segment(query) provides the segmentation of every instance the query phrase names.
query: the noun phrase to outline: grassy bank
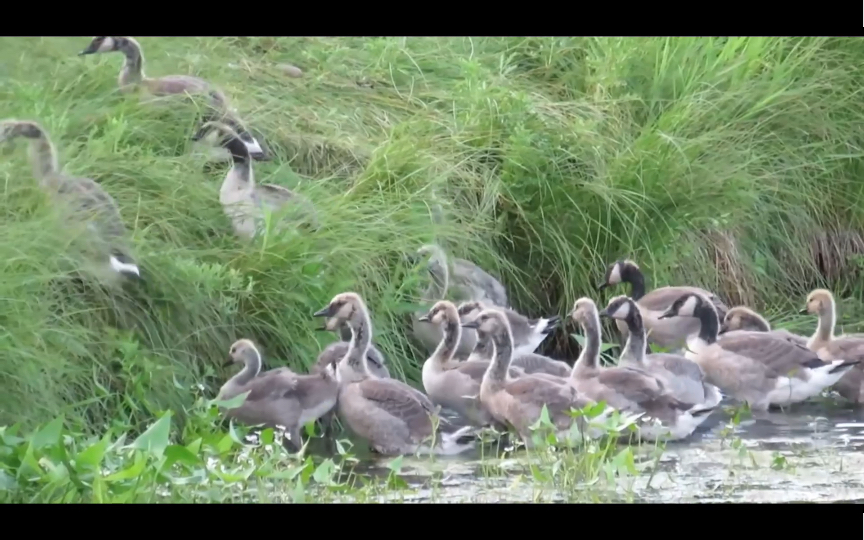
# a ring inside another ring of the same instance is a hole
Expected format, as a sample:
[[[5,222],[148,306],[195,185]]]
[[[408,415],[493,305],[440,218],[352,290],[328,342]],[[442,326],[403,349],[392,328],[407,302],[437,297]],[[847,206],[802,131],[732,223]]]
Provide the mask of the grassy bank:
[[[45,423],[61,414],[84,431],[99,433],[118,422],[141,430],[169,408],[180,422],[195,399],[190,387],[202,382],[211,396],[226,375],[217,368],[234,339],[250,336],[262,345],[268,364],[305,369],[330,337],[314,332],[310,314],[340,291],[358,290],[372,309],[376,341],[388,357],[393,375],[417,381],[421,359],[406,332],[419,281],[400,256],[433,239],[501,276],[516,307],[529,314],[563,313],[579,295],[590,295],[607,262],[624,255],[637,259],[655,281],[700,284],[718,291],[731,302],[778,309],[800,304],[809,288],[827,283],[848,294],[856,282],[862,250],[864,108],[861,104],[863,41],[852,38],[141,38],[150,76],[190,72],[219,84],[279,157],[256,167],[259,180],[296,188],[320,208],[322,229],[312,234],[291,233],[245,245],[234,238],[217,199],[222,172],[203,172],[203,157],[189,152],[194,112],[146,105],[116,92],[119,55],[75,56],[90,40],[86,38],[0,38],[0,101],[4,116],[38,119],[53,135],[67,172],[95,177],[120,203],[148,282],[144,289],[121,292],[81,291],[63,279],[75,257],[71,234],[55,218],[32,179],[23,149],[0,161],[3,186],[0,255],[5,267],[0,285],[0,423]],[[283,61],[302,67],[304,78],[289,78],[276,66]],[[434,225],[429,207],[440,203],[447,219]],[[562,332],[554,347],[571,348]]]

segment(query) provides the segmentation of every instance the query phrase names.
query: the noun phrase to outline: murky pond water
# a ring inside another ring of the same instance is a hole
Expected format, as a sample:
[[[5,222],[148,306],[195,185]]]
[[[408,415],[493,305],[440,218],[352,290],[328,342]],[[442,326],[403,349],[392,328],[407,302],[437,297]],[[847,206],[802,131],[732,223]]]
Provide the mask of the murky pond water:
[[[638,452],[645,457],[639,474],[615,482],[607,488],[587,487],[584,495],[543,490],[533,484],[519,453],[500,460],[481,459],[478,454],[447,458],[403,457],[400,475],[410,484],[407,492],[394,494],[392,498],[408,502],[497,502],[590,500],[655,502],[864,502],[864,410],[840,407],[828,400],[799,405],[785,412],[772,412],[745,419],[730,434],[728,414],[717,412],[687,441],[668,444],[658,462],[648,456],[648,448]],[[390,473],[385,466],[389,459],[377,461],[368,472]],[[498,468],[495,475],[483,474],[491,468]],[[441,480],[430,482],[433,475],[444,476]],[[382,502],[392,497],[381,496]]]

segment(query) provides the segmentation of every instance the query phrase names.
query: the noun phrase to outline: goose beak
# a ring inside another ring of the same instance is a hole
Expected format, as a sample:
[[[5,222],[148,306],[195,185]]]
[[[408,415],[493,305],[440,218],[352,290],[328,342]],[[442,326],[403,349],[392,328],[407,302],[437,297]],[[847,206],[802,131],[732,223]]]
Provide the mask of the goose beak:
[[[808,311],[806,307],[802,309],[797,312],[801,315],[805,315],[808,314]]]
[[[601,317],[610,317],[610,316],[606,308],[604,308],[598,312],[598,315]]]
[[[728,331],[729,326],[725,323],[722,323],[720,326],[718,333],[718,335],[723,334]]]
[[[463,323],[460,325],[462,328],[473,329],[478,329],[480,324],[476,321],[470,321],[472,322]]]
[[[549,334],[553,332],[557,329],[561,322],[561,317],[557,315],[553,315],[547,319],[547,325],[544,331],[545,334]]]
[[[223,363],[222,366],[224,368],[228,367],[234,363],[234,361],[233,359],[229,359]]]
[[[666,319],[671,318],[675,316],[675,313],[669,312],[671,311],[667,311],[658,317],[658,319]]]
[[[429,317],[428,314],[422,316],[417,319],[420,322],[431,322]]]
[[[601,291],[607,287],[608,287],[608,283],[607,283],[604,282],[597,285],[596,288],[597,291]]]
[[[322,325],[321,327],[317,327],[313,330],[317,331],[326,332],[324,331],[329,331],[326,326],[327,325]]]
[[[92,44],[86,48],[78,53],[78,56],[81,56],[93,54],[98,51],[97,50],[96,46],[94,48]]]
[[[330,313],[330,307],[329,305],[312,314],[313,317],[324,317],[329,315]]]

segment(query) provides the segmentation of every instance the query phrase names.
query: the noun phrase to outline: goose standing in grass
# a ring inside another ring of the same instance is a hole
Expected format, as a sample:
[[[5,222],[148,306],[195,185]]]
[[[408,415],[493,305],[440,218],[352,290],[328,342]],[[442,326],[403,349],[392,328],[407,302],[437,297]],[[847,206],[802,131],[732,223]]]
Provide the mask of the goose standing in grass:
[[[531,321],[512,310],[504,308],[496,308],[505,314],[512,328],[520,328],[519,332],[523,344],[520,350],[516,336],[517,332],[512,332],[516,349],[513,354],[511,365],[522,370],[525,374],[544,373],[560,377],[569,377],[571,368],[567,363],[534,353],[532,340],[539,333],[544,337],[549,334],[543,333],[546,328],[556,328],[560,319],[559,317],[550,318]],[[477,343],[468,360],[491,362],[494,352],[494,346],[489,335],[483,337],[477,336]],[[486,307],[479,302],[472,301],[461,303],[457,311],[461,322],[471,322]],[[543,329],[537,333],[538,328]],[[531,351],[526,350],[531,347]]]
[[[10,144],[17,136],[29,139],[31,166],[41,189],[47,193],[55,204],[62,207],[68,218],[85,223],[92,239],[96,241],[98,263],[110,269],[110,275],[118,275],[134,279],[141,279],[140,270],[133,258],[126,241],[127,231],[115,200],[95,181],[89,178],[68,176],[60,171],[55,147],[44,129],[36,122],[7,119],[0,122],[0,143]]]
[[[728,309],[725,303],[714,294],[698,287],[682,286],[669,286],[657,288],[646,294],[644,275],[636,263],[630,260],[619,260],[608,267],[604,277],[604,281],[597,286],[597,291],[623,283],[630,283],[631,291],[629,295],[639,306],[649,342],[668,350],[679,350],[687,337],[698,331],[698,321],[685,318],[662,320],[658,316],[666,311],[675,300],[685,293],[699,293],[711,300],[722,319]],[[620,333],[622,348],[628,334],[626,321],[616,320],[616,325]]]
[[[612,299],[598,315],[624,321],[628,324],[629,336],[618,362],[618,367],[632,367],[643,370],[658,378],[675,398],[681,401],[707,407],[717,407],[722,400],[722,394],[717,387],[706,382],[704,373],[699,365],[683,356],[666,353],[655,353],[646,356],[646,337],[640,311],[633,300],[625,296],[619,296]]]
[[[241,362],[245,367],[221,387],[217,400],[227,401],[245,392],[249,393],[242,404],[227,411],[227,415],[247,424],[254,425],[262,424],[272,427],[282,426],[290,436],[291,443],[298,451],[302,446],[300,428],[309,422],[318,420],[334,408],[338,395],[338,386],[333,365],[314,374],[299,375],[286,368],[278,368],[261,374],[262,356],[251,340],[241,339],[233,343],[229,351],[230,359],[225,366]]]
[[[513,342],[506,314],[494,309],[484,309],[473,321],[461,323],[463,327],[474,328],[481,336],[488,335],[494,345],[494,357],[483,377],[480,387],[480,402],[495,420],[502,424],[512,426],[528,447],[532,447],[531,426],[539,421],[544,405],[560,440],[569,440],[571,428],[575,422],[580,434],[595,437],[604,435],[605,430],[592,426],[594,422],[604,423],[615,410],[608,406],[596,417],[587,422],[583,416],[574,419],[570,410],[579,410],[596,402],[579,393],[573,386],[535,375],[527,375],[514,379],[508,374],[513,348]],[[632,424],[640,415],[623,416],[623,427]]]
[[[808,338],[790,332],[784,329],[771,330],[771,326],[767,320],[755,311],[745,306],[737,306],[729,309],[722,321],[720,331],[721,335],[741,330],[763,332],[780,337],[801,346],[807,346]]]
[[[762,332],[737,331],[718,337],[719,317],[713,303],[699,293],[686,293],[677,299],[660,318],[683,317],[697,318],[699,330],[688,338],[686,357],[699,364],[706,376],[707,383],[717,386],[725,395],[748,403],[752,411],[766,411],[770,405],[784,406],[809,399],[834,384],[860,361],[837,360],[824,362],[813,352],[781,338]]]
[[[404,383],[394,379],[379,379],[370,376],[366,362],[366,354],[371,341],[372,329],[368,311],[361,297],[357,293],[348,292],[336,295],[326,307],[313,315],[347,321],[353,333],[348,354],[340,360],[336,371],[340,386],[338,404],[339,414],[352,431],[369,442],[371,447],[379,453],[390,455],[412,453],[418,451],[448,454],[459,453],[473,447],[476,435],[470,425],[457,429],[443,418],[438,417],[438,412],[425,395]]]
[[[584,395],[596,401],[603,401],[617,409],[634,413],[646,413],[637,423],[639,437],[644,440],[654,441],[660,439],[680,440],[692,434],[698,426],[704,422],[719,403],[684,402],[671,395],[661,379],[642,369],[632,369],[625,367],[615,367],[605,368],[599,365],[601,331],[599,315],[595,303],[587,298],[581,298],[576,301],[571,317],[580,324],[585,335],[585,346],[573,367],[570,383]],[[627,303],[616,311],[623,315],[623,310],[630,308]],[[638,314],[638,309],[634,307],[634,312]]]
[[[864,360],[864,334],[847,334],[835,336],[834,331],[836,323],[836,304],[832,293],[824,289],[818,289],[811,292],[806,299],[806,305],[799,313],[804,314],[815,314],[819,317],[816,330],[807,342],[808,349],[814,351],[822,360]],[[835,390],[844,398],[854,403],[864,402],[864,365],[860,363],[845,374],[835,386]]]
[[[193,138],[197,140],[203,137],[213,129],[221,134],[221,144],[231,153],[233,164],[224,179],[220,191],[220,201],[227,215],[232,221],[235,232],[238,236],[248,239],[254,236],[264,218],[264,208],[271,212],[278,212],[289,205],[298,207],[301,218],[308,220],[313,228],[318,226],[316,212],[310,201],[289,189],[274,184],[256,184],[248,150],[239,137],[229,126],[216,122],[206,122]]]
[[[454,353],[461,336],[460,318],[455,305],[445,300],[436,303],[427,314],[419,319],[443,327],[443,339],[432,355],[423,363],[422,378],[424,388],[430,399],[436,404],[454,411],[476,426],[485,426],[493,423],[493,418],[482,406],[479,400],[480,385],[490,361],[473,361],[453,362]],[[515,378],[525,374],[520,369],[510,368],[510,376]]]
[[[209,100],[208,105],[211,109],[205,120],[220,120],[228,124],[237,132],[252,158],[258,161],[267,161],[269,157],[260,144],[249,132],[228,104],[226,95],[201,78],[185,75],[172,75],[156,78],[147,77],[144,72],[144,58],[140,44],[132,37],[94,37],[88,47],[80,52],[78,56],[112,52],[120,52],[126,57],[118,79],[121,90],[143,89],[146,93],[155,96],[207,94]]]

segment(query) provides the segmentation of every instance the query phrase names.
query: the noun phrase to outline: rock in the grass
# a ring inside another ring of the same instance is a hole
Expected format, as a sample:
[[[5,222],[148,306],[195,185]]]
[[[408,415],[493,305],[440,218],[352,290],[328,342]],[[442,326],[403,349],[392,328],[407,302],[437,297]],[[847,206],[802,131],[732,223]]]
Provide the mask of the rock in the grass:
[[[285,63],[277,64],[277,68],[285,74],[293,78],[299,78],[303,76],[303,71],[299,68],[293,65]]]

